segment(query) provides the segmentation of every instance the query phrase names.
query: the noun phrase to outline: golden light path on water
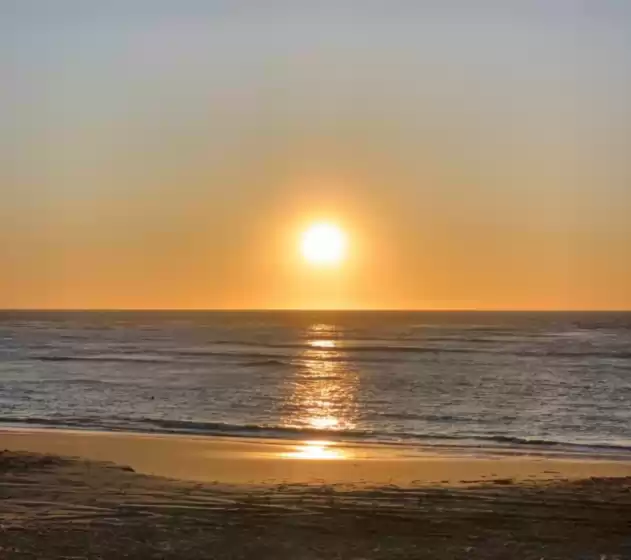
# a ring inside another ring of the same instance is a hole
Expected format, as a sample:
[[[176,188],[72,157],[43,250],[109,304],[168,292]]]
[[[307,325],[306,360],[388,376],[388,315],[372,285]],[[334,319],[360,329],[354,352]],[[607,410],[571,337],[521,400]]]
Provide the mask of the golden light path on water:
[[[282,457],[300,459],[343,459],[348,458],[348,453],[341,449],[334,447],[334,443],[330,441],[318,440],[300,442],[293,451],[282,453]]]
[[[358,373],[349,366],[342,348],[334,337],[337,335],[333,326],[318,324],[310,327],[306,334],[307,348],[296,359],[297,371],[288,383],[283,426],[316,431],[322,430],[324,435],[330,436],[331,432],[355,429],[358,414],[357,407]],[[313,440],[301,442],[294,450],[283,455],[290,458],[315,459],[344,459],[346,455],[344,451],[336,447],[334,442],[314,436]]]

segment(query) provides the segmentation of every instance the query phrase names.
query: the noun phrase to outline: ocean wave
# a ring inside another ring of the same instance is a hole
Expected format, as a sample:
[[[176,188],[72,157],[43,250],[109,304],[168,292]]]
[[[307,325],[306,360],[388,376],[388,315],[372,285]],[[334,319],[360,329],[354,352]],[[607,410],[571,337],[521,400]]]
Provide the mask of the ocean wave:
[[[247,361],[242,363],[241,365],[247,367],[262,367],[289,366],[291,363],[281,359],[269,358],[267,359]]]
[[[421,420],[426,421],[449,422],[451,423],[459,421],[458,417],[449,414],[445,415],[426,414],[408,413],[399,413],[389,412],[380,414],[380,417],[395,420]]]
[[[248,367],[263,366],[288,366],[293,363],[300,364],[307,361],[346,362],[352,361],[361,362],[396,362],[405,360],[392,357],[387,358],[374,356],[370,357],[360,356],[333,355],[329,354],[321,355],[278,354],[251,352],[185,351],[174,350],[176,351],[163,352],[157,356],[128,356],[124,354],[116,355],[77,355],[73,356],[67,355],[32,355],[22,359],[45,362],[86,362],[157,363],[162,364],[179,363],[187,359],[198,363],[214,359],[222,359],[227,360],[232,364]]]
[[[134,356],[126,356],[122,355],[118,356],[80,356],[82,355],[72,356],[62,355],[60,356],[52,355],[50,356],[30,356],[28,359],[36,361],[51,362],[71,362],[75,361],[94,362],[122,362],[145,363],[168,363],[172,361],[171,359],[164,357]]]
[[[579,350],[573,351],[544,348],[538,349],[526,349],[485,346],[440,347],[436,346],[362,345],[350,345],[331,348],[292,344],[293,345],[267,345],[260,351],[218,351],[211,348],[194,350],[182,349],[165,350],[153,349],[151,354],[143,355],[122,353],[118,354],[86,355],[50,354],[27,356],[23,359],[45,362],[100,362],[150,364],[168,364],[188,360],[193,363],[201,363],[216,360],[246,367],[284,367],[303,364],[307,362],[362,363],[389,363],[408,362],[412,356],[424,356],[437,359],[442,355],[495,355],[540,358],[568,358],[572,359],[597,358],[620,360],[631,360],[631,353],[627,350]],[[295,350],[292,352],[269,352],[264,349],[283,350]]]
[[[313,438],[355,442],[416,445],[432,447],[501,448],[527,449],[533,448],[582,453],[631,453],[631,445],[609,442],[585,442],[523,437],[497,434],[493,435],[480,435],[424,434],[405,432],[396,434],[367,430],[351,430],[321,429],[293,426],[246,424],[144,418],[140,419],[114,417],[110,418],[8,417],[0,417],[0,424],[8,424],[16,426],[24,425],[41,427],[150,433],[180,434],[277,439],[284,440],[299,440]]]
[[[543,349],[541,350],[530,350],[514,352],[515,355],[522,356],[551,357],[574,358],[595,358],[618,359],[631,359],[631,352],[627,351],[606,350],[600,351],[596,350],[578,351],[560,351]]]
[[[279,354],[266,354],[265,350],[271,349],[276,350],[292,350],[297,351],[287,355],[297,356],[299,351],[301,353],[309,351],[332,355],[337,353],[362,352],[403,353],[407,352],[416,353],[433,353],[443,351],[449,351],[453,349],[430,346],[408,346],[383,344],[361,345],[343,344],[339,346],[326,347],[303,343],[278,343],[256,344],[232,343],[235,348],[242,346],[248,348],[260,348],[264,351],[256,352],[235,350],[231,351],[219,351],[208,348],[172,350],[164,351],[182,356],[270,356],[274,357]],[[459,348],[454,351],[461,351]]]
[[[29,356],[25,359],[30,360],[48,362],[120,362],[143,363],[167,363],[180,362],[183,353],[176,352],[177,356],[169,355],[150,356],[124,355],[126,354],[114,355],[77,355],[73,356],[65,355],[42,355]],[[244,361],[239,365],[250,366],[288,365],[288,362],[273,355],[268,355],[256,353],[241,354],[243,353],[212,352],[210,353],[189,353],[188,357],[228,357]]]

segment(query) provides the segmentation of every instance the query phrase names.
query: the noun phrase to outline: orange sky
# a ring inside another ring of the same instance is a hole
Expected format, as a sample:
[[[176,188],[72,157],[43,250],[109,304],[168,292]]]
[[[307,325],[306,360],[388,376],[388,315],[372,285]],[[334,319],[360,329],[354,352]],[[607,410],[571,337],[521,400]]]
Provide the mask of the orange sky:
[[[474,12],[455,0],[439,5],[371,3],[360,13],[344,0],[295,8],[281,2],[268,9],[229,10],[227,2],[177,4],[179,8],[141,2],[133,13],[119,4],[93,12],[35,9],[27,2],[0,23],[0,52],[10,88],[0,100],[0,146],[5,162],[0,168],[0,308],[318,308],[631,309],[631,166],[628,161],[631,126],[631,10],[612,0],[588,14],[567,1],[559,9],[537,0],[527,10],[488,0]],[[349,233],[349,257],[339,268],[308,267],[298,252],[301,231],[318,219],[336,222]]]

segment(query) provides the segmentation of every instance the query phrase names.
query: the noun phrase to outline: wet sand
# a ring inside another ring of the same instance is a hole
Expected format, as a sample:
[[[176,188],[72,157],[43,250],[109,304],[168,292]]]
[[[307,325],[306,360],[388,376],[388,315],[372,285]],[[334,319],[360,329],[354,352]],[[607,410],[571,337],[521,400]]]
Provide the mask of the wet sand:
[[[78,457],[132,466],[136,472],[177,479],[234,484],[271,484],[280,482],[303,483],[396,484],[402,486],[418,484],[468,484],[489,479],[512,479],[516,480],[631,476],[631,454],[599,459],[589,455],[545,452],[535,447],[529,450],[444,447],[440,448],[414,448],[392,445],[343,444],[323,441],[286,441],[237,438],[57,430],[6,430],[0,431],[0,449],[7,449]]]
[[[275,559],[520,558],[631,558],[631,461],[518,454],[506,450],[472,456],[461,449],[410,451],[404,448],[308,445],[209,438],[80,432],[5,430],[0,437],[0,487],[0,558],[112,558],[154,559],[239,558]]]

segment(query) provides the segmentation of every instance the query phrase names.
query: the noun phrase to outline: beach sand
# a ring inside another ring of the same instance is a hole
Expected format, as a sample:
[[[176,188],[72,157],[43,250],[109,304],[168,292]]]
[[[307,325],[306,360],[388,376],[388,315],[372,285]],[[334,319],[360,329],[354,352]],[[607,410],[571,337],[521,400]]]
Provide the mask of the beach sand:
[[[587,456],[457,448],[411,450],[401,446],[332,445],[180,436],[44,430],[3,430],[0,437],[0,505],[0,559],[9,558],[109,558],[158,559],[239,558],[273,559],[520,558],[631,558],[631,462],[622,457],[596,460]]]

